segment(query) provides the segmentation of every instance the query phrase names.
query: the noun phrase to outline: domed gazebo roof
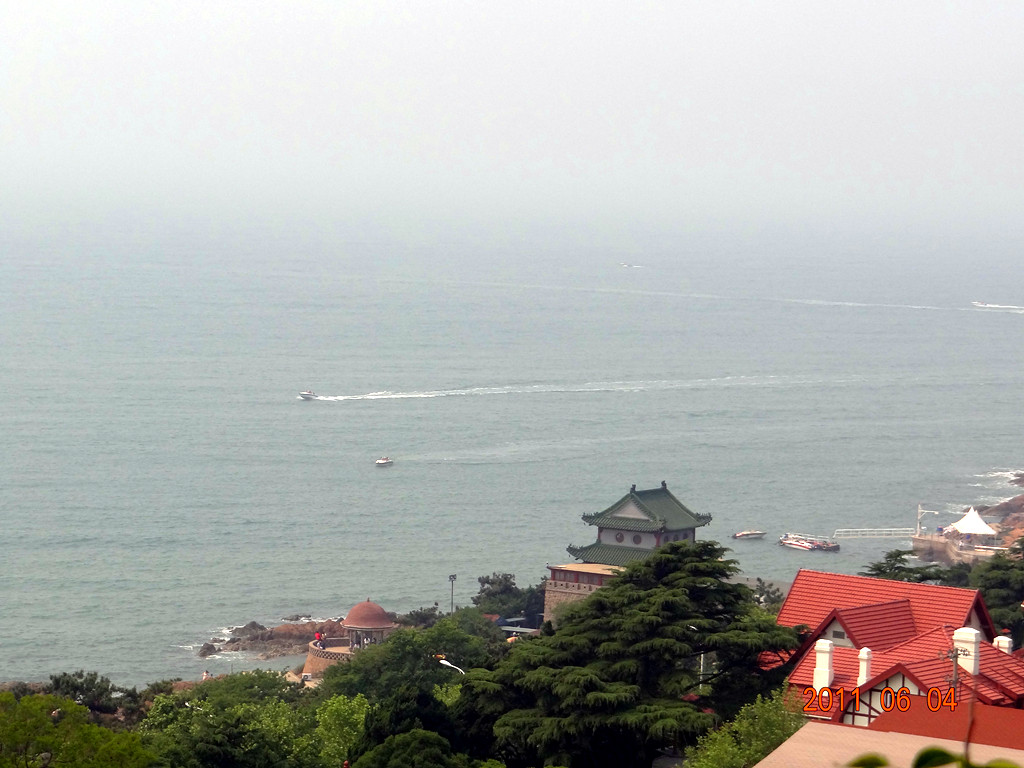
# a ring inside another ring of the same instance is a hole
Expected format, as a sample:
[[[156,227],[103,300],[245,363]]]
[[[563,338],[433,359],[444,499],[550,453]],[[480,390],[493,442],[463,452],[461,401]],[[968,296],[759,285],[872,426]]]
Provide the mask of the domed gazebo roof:
[[[358,604],[349,612],[342,622],[342,626],[350,629],[367,630],[381,630],[395,628],[395,624],[381,606],[367,599],[366,601]]]

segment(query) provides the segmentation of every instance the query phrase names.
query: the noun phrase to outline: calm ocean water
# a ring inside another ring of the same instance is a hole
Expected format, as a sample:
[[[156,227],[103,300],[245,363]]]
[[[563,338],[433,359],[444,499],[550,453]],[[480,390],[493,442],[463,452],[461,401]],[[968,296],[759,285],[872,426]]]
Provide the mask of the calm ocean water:
[[[553,563],[571,561],[564,547],[593,539],[579,515],[605,508],[629,489],[665,482],[684,503],[715,518],[699,535],[722,540],[742,528],[829,534],[838,527],[913,526],[918,503],[945,511],[1015,495],[1008,473],[1021,468],[1024,312],[979,310],[970,301],[1024,305],[1017,269],[964,248],[889,254],[879,245],[860,244],[831,257],[755,251],[539,252],[351,248],[345,252],[279,247],[121,245],[7,246],[0,262],[0,441],[3,536],[0,545],[0,679],[44,679],[52,672],[86,668],[128,685],[237,669],[255,662],[238,656],[199,660],[193,650],[224,627],[255,620],[269,625],[294,612],[337,617],[368,596],[393,611],[450,601],[448,574],[457,574],[455,601],[468,604],[483,573],[513,571],[521,584],[535,583]],[[902,541],[847,541],[838,555],[783,550],[770,540],[730,543],[746,574],[788,579],[803,565],[854,573]],[[295,396],[308,387],[325,397],[306,403]],[[373,466],[382,453],[396,459],[390,470]]]

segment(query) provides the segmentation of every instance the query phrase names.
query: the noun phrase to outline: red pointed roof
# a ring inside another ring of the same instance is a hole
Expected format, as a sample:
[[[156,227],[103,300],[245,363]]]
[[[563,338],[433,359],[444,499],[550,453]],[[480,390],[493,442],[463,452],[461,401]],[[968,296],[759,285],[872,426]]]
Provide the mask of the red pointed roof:
[[[909,639],[916,634],[910,601],[904,598],[895,601],[835,610],[829,615],[838,620],[846,630],[848,638],[856,648],[868,647],[874,650],[886,648]],[[827,618],[820,623],[826,625],[830,623]]]
[[[972,611],[976,610],[983,635],[990,641],[996,634],[987,610],[977,590],[899,581],[802,569],[798,573],[777,617],[777,623],[786,626],[806,625],[813,629],[820,628],[823,621],[834,609],[845,610],[907,599],[913,624],[913,633],[920,633],[936,627],[947,625],[958,627],[969,625]]]
[[[953,662],[944,656],[953,645],[953,626],[943,626],[923,633],[881,652],[873,652],[871,676],[862,688],[870,688],[900,672],[911,678],[923,691],[933,687],[944,691],[950,687]],[[961,668],[957,671],[961,686],[960,701],[976,696],[981,702],[1003,706],[1012,706],[1024,703],[1024,661],[983,641],[979,646],[979,675],[973,675]],[[851,690],[857,687],[859,668],[858,648],[834,647],[832,658],[834,677],[830,687]],[[816,660],[813,648],[799,662],[790,677],[790,685],[811,687]]]

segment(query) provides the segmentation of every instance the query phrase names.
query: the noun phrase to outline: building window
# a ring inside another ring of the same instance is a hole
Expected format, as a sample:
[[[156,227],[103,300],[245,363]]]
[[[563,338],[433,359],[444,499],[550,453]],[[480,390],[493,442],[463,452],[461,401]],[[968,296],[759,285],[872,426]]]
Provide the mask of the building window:
[[[634,535],[632,540],[635,546],[636,545],[640,545],[642,541],[642,539],[641,535],[637,534],[635,535]]]
[[[618,543],[622,543],[624,541],[624,537],[623,533],[620,532],[615,534],[615,539]]]
[[[840,639],[846,639],[846,632],[839,630],[833,630],[832,634],[833,638]]]

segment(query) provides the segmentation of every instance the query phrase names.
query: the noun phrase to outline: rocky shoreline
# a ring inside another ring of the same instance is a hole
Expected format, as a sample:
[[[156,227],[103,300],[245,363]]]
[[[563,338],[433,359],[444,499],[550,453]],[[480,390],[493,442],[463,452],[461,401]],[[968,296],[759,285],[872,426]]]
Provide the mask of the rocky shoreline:
[[[974,506],[980,515],[990,518],[998,518],[999,532],[999,537],[1003,546],[1011,546],[1017,541],[1024,536],[1024,493],[992,506]],[[1010,483],[1019,487],[1024,487],[1024,472],[1017,472]]]
[[[341,619],[330,619],[325,621],[309,621],[294,623],[286,623],[270,628],[264,626],[254,621],[239,627],[230,627],[228,638],[212,638],[201,646],[198,652],[199,657],[204,658],[223,651],[253,653],[260,661],[279,657],[306,654],[309,642],[313,640],[317,631],[329,637],[344,637],[348,632],[341,624]],[[285,617],[286,622],[301,618],[301,616]]]

